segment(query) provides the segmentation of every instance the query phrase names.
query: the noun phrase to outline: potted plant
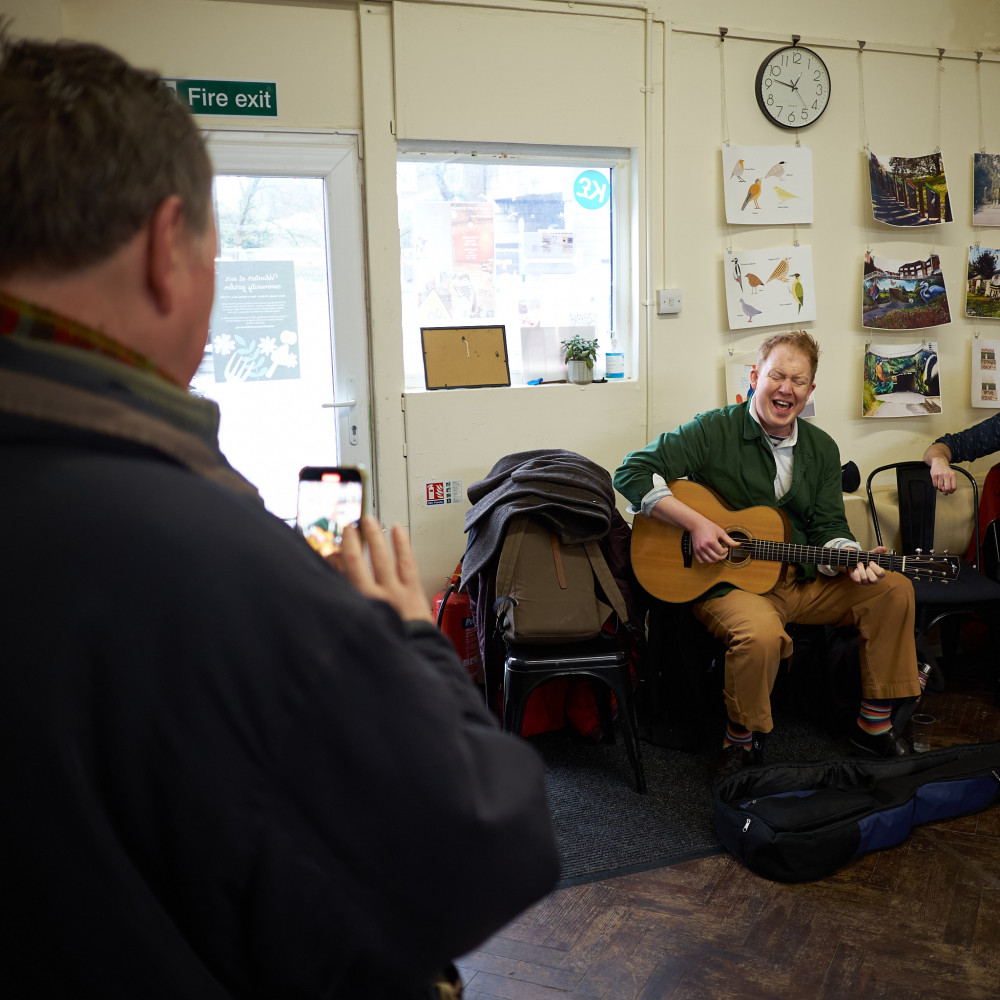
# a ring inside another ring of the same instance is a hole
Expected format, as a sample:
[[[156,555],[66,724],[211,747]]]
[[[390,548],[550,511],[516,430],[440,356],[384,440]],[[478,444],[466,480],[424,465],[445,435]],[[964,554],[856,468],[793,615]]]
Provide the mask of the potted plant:
[[[578,334],[569,339],[562,341],[565,359],[567,363],[569,382],[577,384],[587,384],[593,382],[593,368],[597,355],[598,339],[586,339]]]

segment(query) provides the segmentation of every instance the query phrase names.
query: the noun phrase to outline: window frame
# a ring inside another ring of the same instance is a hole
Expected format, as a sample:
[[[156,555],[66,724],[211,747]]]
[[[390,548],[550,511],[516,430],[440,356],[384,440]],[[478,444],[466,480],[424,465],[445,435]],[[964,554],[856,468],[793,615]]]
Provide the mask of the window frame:
[[[634,149],[614,147],[551,146],[495,142],[455,142],[432,140],[400,140],[397,144],[397,165],[402,162],[458,162],[473,163],[491,161],[506,164],[592,168],[605,168],[611,170],[611,326],[617,346],[625,355],[625,377],[621,381],[635,381],[638,377],[637,338],[632,330],[633,258],[636,243],[633,231],[635,225],[631,192],[633,183]],[[401,348],[404,352],[404,379],[407,392],[425,390],[422,372],[418,383],[415,373],[405,372],[405,344],[409,333],[404,327],[401,331]],[[508,344],[513,331],[507,330]],[[611,345],[602,342],[602,348],[607,349]]]

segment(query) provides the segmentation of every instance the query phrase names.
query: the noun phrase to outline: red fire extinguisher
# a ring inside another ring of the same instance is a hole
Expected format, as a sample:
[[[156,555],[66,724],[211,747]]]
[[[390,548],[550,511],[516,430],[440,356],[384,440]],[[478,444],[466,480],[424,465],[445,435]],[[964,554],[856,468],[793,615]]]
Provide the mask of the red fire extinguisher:
[[[467,593],[459,591],[461,580],[461,561],[447,583],[445,590],[434,595],[432,606],[438,628],[449,638],[471,679],[476,682],[480,673],[480,655],[477,631],[472,613],[471,600]]]

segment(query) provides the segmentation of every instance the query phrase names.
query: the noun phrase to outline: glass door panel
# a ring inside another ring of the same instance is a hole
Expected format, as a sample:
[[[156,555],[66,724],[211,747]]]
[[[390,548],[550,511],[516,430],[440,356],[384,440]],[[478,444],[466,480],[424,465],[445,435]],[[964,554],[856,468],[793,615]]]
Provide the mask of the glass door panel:
[[[219,240],[215,299],[205,356],[192,383],[193,389],[220,404],[220,444],[231,463],[256,485],[270,511],[287,520],[294,519],[298,471],[304,465],[369,464],[363,284],[359,289],[357,276],[363,273],[360,243],[352,240],[349,223],[359,206],[338,203],[358,197],[349,184],[336,183],[336,165],[345,161],[343,150],[324,150],[327,160],[269,143],[262,149],[248,149],[230,142],[210,143],[217,170],[213,193]],[[331,251],[329,219],[345,220],[346,232],[337,232],[338,260]],[[243,165],[247,168],[231,173],[225,168]],[[336,317],[354,318],[340,327]]]

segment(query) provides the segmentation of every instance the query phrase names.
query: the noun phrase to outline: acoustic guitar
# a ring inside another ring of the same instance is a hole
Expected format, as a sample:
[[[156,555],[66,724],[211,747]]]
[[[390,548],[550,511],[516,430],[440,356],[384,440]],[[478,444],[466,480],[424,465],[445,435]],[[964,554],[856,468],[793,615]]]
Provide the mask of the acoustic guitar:
[[[946,581],[958,578],[959,557],[882,554],[856,550],[788,543],[790,533],[787,515],[778,508],[759,506],[736,511],[708,487],[687,480],[675,480],[669,484],[673,496],[717,524],[739,543],[722,562],[702,563],[695,561],[690,531],[639,514],[634,518],[631,542],[631,561],[638,581],[648,593],[665,602],[678,603],[693,601],[718,584],[730,584],[750,593],[765,594],[779,582],[786,563],[812,563],[846,568],[873,562],[889,571],[896,571],[917,579]]]

